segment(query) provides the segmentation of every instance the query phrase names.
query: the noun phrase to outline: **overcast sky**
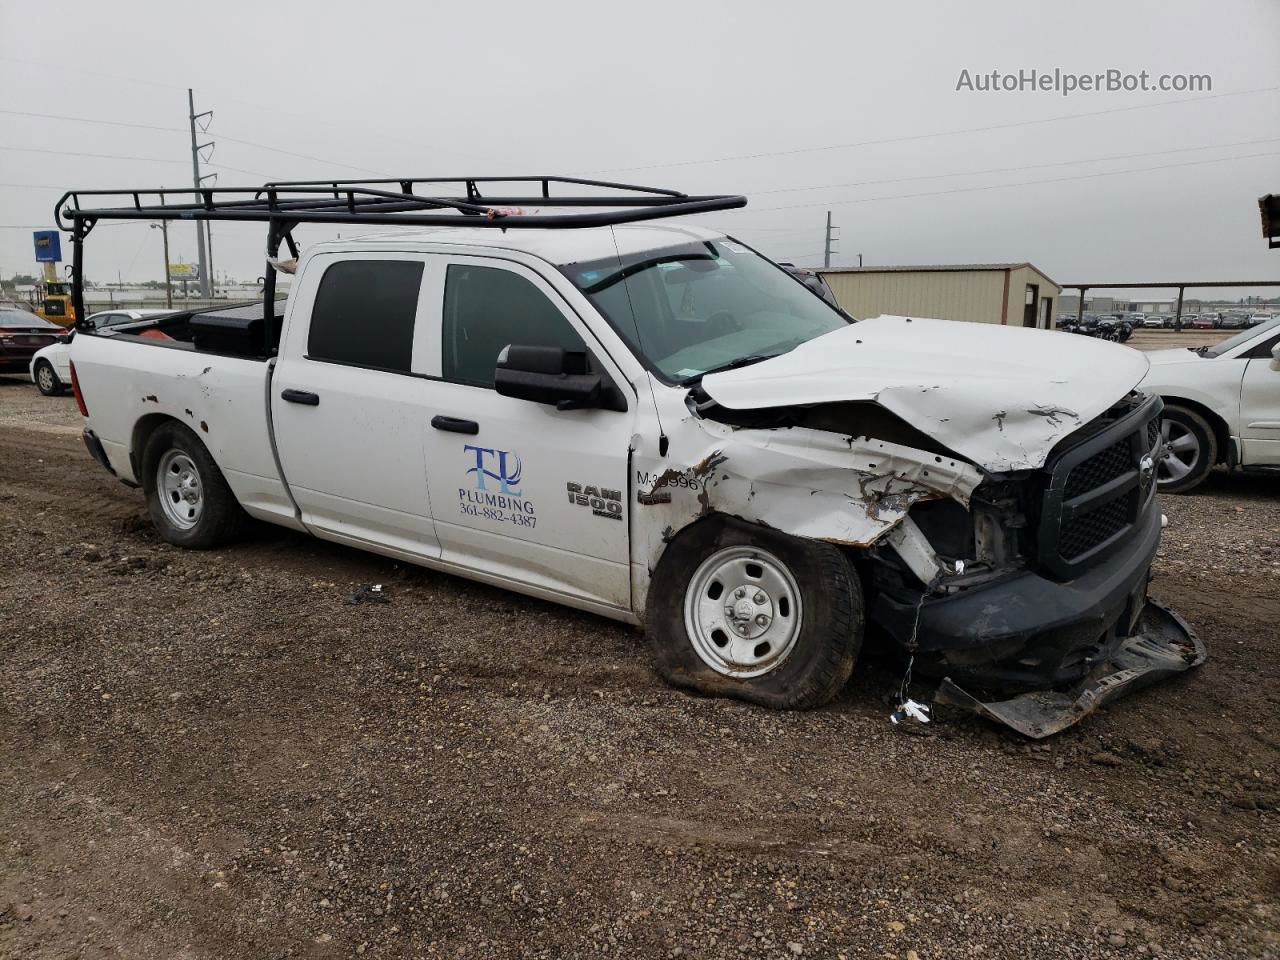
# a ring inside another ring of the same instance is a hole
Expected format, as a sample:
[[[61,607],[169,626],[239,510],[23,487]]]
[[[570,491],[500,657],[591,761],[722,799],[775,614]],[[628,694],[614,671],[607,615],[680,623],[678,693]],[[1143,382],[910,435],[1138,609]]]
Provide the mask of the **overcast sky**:
[[[820,264],[826,210],[841,229],[835,264],[899,264],[1031,260],[1060,283],[1135,279],[1280,279],[1280,258],[1262,239],[1256,197],[1280,190],[1280,6],[1275,0],[936,3],[598,2],[240,2],[189,4],[0,0],[0,249],[0,273],[34,272],[30,228],[50,226],[52,202],[68,187],[177,186],[191,183],[186,87],[194,87],[197,109],[215,111],[206,139],[217,141],[209,168],[226,187],[283,178],[532,173],[592,175],[695,192],[744,192],[747,209],[702,220],[731,231],[778,259]],[[957,92],[961,73],[1041,71],[1210,74],[1213,92]],[[100,229],[89,243],[88,275],[96,281],[161,279],[160,231],[134,224]],[[263,227],[214,225],[214,267],[240,279],[262,274]],[[194,229],[176,224],[171,231],[172,259],[195,259]],[[21,116],[22,111],[140,126]]]

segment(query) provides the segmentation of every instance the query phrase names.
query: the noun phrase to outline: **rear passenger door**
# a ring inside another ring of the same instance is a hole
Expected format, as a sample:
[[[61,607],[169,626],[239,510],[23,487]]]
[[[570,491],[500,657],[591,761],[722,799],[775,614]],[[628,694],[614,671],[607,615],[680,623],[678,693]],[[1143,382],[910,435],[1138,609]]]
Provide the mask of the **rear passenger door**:
[[[424,330],[433,334],[437,326],[422,322],[425,263],[422,254],[372,252],[364,254],[319,254],[306,263],[290,313],[270,389],[273,428],[282,471],[305,524],[317,535],[362,546],[386,547],[418,558],[439,556],[423,463],[423,425],[431,416],[419,347]]]
[[[559,599],[626,609],[631,605],[626,492],[630,442],[636,410],[636,396],[600,343],[560,294],[535,271],[517,262],[491,257],[432,256],[433,288],[430,405],[433,414],[423,442],[433,513],[444,559],[499,581],[516,581]],[[594,369],[606,374],[623,393],[628,410],[560,410],[553,406],[499,395],[493,387],[496,356],[509,344],[558,347],[588,353]]]

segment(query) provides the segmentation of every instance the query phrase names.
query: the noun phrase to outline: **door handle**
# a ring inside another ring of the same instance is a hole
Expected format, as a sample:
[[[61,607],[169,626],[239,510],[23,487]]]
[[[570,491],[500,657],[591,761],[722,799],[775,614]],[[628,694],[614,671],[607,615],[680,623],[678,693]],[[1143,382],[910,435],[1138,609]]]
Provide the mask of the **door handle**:
[[[289,388],[283,389],[281,395],[282,399],[288,402],[311,406],[318,406],[320,398],[316,393]]]
[[[445,431],[471,435],[478,434],[479,426],[476,421],[439,415],[435,415],[431,420],[431,426],[437,429]]]

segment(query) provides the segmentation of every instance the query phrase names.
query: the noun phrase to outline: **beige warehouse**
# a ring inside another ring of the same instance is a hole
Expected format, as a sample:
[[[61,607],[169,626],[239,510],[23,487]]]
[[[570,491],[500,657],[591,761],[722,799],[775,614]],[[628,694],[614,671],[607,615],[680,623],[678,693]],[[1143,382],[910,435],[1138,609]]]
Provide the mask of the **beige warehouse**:
[[[858,320],[883,314],[926,317],[1052,329],[1055,304],[1062,288],[1030,263],[1021,263],[839,268],[819,269],[842,308]]]

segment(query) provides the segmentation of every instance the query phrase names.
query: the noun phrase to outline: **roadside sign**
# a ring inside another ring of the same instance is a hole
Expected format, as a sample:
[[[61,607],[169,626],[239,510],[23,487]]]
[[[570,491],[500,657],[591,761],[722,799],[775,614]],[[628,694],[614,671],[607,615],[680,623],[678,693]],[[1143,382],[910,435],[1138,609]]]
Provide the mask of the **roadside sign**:
[[[169,275],[171,280],[180,281],[194,281],[199,279],[199,274],[198,265],[193,263],[182,263],[169,263]]]
[[[47,230],[45,231],[35,231],[33,235],[36,261],[43,263],[54,263],[61,262],[60,235],[57,230]]]

